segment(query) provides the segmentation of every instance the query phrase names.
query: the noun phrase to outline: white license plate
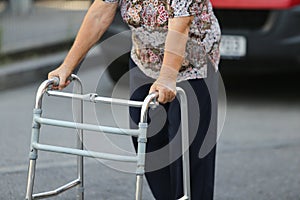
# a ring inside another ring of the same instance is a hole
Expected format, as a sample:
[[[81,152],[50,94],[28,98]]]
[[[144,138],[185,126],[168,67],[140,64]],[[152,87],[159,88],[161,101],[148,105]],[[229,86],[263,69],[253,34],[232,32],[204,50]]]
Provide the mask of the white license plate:
[[[220,52],[222,57],[242,57],[246,55],[246,50],[247,42],[245,37],[243,36],[225,35],[223,35],[221,41],[220,48]]]

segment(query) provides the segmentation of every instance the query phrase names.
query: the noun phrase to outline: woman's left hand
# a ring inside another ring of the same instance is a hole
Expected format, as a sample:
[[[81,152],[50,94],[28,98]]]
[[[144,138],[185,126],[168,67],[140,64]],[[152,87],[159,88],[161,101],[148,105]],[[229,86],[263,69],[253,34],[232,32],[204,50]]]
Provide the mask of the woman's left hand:
[[[176,83],[178,71],[171,67],[166,66],[162,66],[158,79],[154,82],[149,91],[149,93],[158,92],[158,102],[165,104],[165,103],[170,102],[174,100],[176,96]]]
[[[158,102],[164,104],[168,102],[170,102],[174,100],[176,95],[176,90],[172,90],[164,85],[159,84],[161,83],[154,82],[150,89],[149,93],[156,92],[158,92]]]

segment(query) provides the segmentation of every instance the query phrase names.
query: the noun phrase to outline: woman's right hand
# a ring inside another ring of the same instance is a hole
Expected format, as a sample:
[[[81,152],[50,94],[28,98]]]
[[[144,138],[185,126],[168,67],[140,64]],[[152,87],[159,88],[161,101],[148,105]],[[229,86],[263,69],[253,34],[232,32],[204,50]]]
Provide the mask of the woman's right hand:
[[[58,86],[53,86],[52,89],[57,90],[61,90],[66,87],[70,84],[70,80],[68,80],[68,77],[71,75],[72,71],[67,66],[62,64],[62,65],[57,68],[54,70],[48,73],[48,79],[50,79],[54,77],[58,77],[60,81]]]

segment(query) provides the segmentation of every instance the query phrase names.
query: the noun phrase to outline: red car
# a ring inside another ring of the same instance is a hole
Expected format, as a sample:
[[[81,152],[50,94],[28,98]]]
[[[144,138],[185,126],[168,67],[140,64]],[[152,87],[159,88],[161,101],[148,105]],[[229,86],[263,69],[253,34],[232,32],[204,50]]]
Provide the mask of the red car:
[[[255,60],[274,61],[297,61],[299,65],[300,57],[300,0],[211,0],[217,17],[220,23],[222,31],[221,55],[224,60],[229,59]]]

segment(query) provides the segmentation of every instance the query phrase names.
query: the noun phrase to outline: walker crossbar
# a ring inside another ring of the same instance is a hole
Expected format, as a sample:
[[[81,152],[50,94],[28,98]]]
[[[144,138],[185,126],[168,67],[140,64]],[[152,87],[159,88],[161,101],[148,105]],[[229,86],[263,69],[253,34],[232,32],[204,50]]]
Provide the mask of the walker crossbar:
[[[47,91],[48,96],[62,97],[76,99],[97,103],[99,102],[109,104],[120,105],[125,106],[138,107],[142,107],[143,103],[142,101],[135,101],[131,100],[121,99],[106,97],[98,96],[98,95],[94,93],[82,94],[77,94],[65,92],[57,91]],[[154,102],[150,102],[150,106],[154,106],[157,104]]]
[[[60,153],[75,155],[83,156],[85,157],[98,158],[108,160],[118,161],[127,162],[137,162],[137,157],[135,156],[124,156],[107,153],[101,153],[92,151],[84,150],[80,150],[72,148],[68,148],[64,147],[49,145],[38,143],[33,143],[32,146],[38,150],[53,152]]]
[[[55,78],[44,81],[39,87],[36,95],[35,106],[33,112],[33,119],[31,140],[29,158],[28,176],[26,192],[26,200],[40,199],[57,195],[76,186],[78,186],[76,200],[84,200],[83,161],[83,157],[89,157],[124,162],[132,162],[136,163],[136,187],[135,200],[142,200],[143,178],[145,171],[145,159],[146,153],[147,131],[148,126],[147,121],[147,117],[149,106],[154,108],[158,105],[156,101],[158,93],[151,93],[142,101],[133,101],[129,100],[104,97],[100,97],[96,94],[92,93],[88,94],[82,94],[82,85],[80,79],[75,75],[71,75],[70,80],[75,81],[74,87],[76,92],[72,93],[51,90],[51,86],[59,85],[59,79]],[[35,194],[33,194],[33,190],[37,160],[38,156],[38,151],[44,151],[68,154],[77,156],[77,174],[78,178],[54,190]],[[127,129],[83,123],[83,101],[107,103],[112,104],[135,107],[141,107],[141,115],[138,129]],[[83,145],[83,130],[93,131],[121,135],[134,136],[138,137],[138,146],[136,156],[126,156],[92,151],[84,150]],[[80,106],[75,106],[78,110],[76,118],[79,122],[74,122],[45,118],[41,117],[42,113],[42,98],[46,92],[50,96],[70,98],[80,101]],[[42,125],[47,125],[77,129],[78,136],[77,139],[77,148],[71,148],[59,146],[44,144],[39,143],[40,129]],[[181,88],[176,88],[180,97],[182,125],[182,138],[183,166],[184,196],[178,200],[191,200],[190,195],[189,158],[188,145],[188,128],[187,101],[185,93]]]
[[[140,131],[139,129],[125,129],[112,127],[95,125],[91,124],[81,123],[72,122],[60,120],[49,119],[49,118],[36,117],[35,116],[34,121],[40,124],[56,126],[68,128],[79,129],[91,131],[102,132],[112,134],[124,135],[137,136],[139,135]]]
[[[39,193],[37,194],[33,194],[33,199],[39,199],[55,196],[74,187],[78,186],[78,185],[82,182],[78,179],[75,180],[70,182],[54,190],[46,192]]]

